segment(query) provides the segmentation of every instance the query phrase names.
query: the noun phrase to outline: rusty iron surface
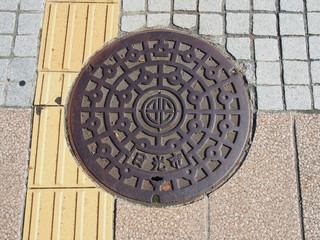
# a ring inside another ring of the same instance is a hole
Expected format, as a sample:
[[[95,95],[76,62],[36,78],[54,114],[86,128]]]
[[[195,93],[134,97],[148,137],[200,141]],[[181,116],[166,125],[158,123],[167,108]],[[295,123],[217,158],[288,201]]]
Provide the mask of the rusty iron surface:
[[[162,206],[169,204],[187,203],[217,188],[233,173],[235,168],[241,162],[250,131],[251,108],[244,80],[229,61],[224,57],[210,44],[200,39],[178,32],[163,30],[153,30],[139,33],[121,38],[107,45],[93,56],[78,76],[70,96],[67,112],[67,129],[69,141],[73,152],[81,166],[93,180],[106,190],[131,200],[150,205]]]

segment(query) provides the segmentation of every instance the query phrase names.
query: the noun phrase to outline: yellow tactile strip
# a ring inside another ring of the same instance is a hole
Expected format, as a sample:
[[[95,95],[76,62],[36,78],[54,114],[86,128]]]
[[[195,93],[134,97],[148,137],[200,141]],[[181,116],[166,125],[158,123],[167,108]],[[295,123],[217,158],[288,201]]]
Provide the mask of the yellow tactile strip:
[[[87,187],[93,187],[95,186],[78,167],[73,158],[66,142],[64,124],[64,107],[36,107],[34,116],[33,131],[33,135],[30,159],[28,188],[36,188]]]
[[[112,196],[99,189],[78,167],[74,160],[66,142],[64,124],[65,120],[64,107],[70,88],[82,65],[91,55],[107,41],[117,36],[119,7],[118,1],[106,0],[54,0],[46,3],[39,58],[38,71],[39,71],[35,98],[35,107],[29,168],[28,185],[23,235],[23,239],[106,239],[113,239],[113,222],[114,200]]]
[[[38,67],[40,71],[73,71],[78,72],[85,60],[107,41],[115,37],[117,33],[117,29],[119,6],[118,4],[105,4],[83,3],[47,3],[45,13],[40,50]]]
[[[113,238],[112,222],[113,208],[113,197],[99,189],[93,188],[91,189],[70,189],[44,190],[42,189],[28,190],[26,204],[26,216],[24,228],[23,239],[59,239],[63,240],[74,239],[81,239],[85,240],[89,239],[110,240]]]

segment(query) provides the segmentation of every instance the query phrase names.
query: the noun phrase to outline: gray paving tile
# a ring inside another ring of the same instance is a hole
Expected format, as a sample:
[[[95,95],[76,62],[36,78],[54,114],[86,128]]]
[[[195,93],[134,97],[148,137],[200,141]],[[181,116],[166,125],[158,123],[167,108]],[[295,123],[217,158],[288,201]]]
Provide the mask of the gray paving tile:
[[[249,19],[250,15],[247,13],[227,13],[226,20],[226,29],[227,33],[236,34],[248,34],[249,32]]]
[[[256,35],[276,36],[277,34],[277,19],[275,14],[253,14],[253,34]]]
[[[311,95],[310,90],[308,86],[286,86],[285,89],[285,94],[287,110],[307,110],[311,109]]]
[[[309,37],[309,48],[310,58],[313,59],[320,59],[320,37],[312,36],[313,37]]]
[[[310,83],[309,74],[308,64],[307,62],[297,61],[283,61],[283,68],[284,80],[285,84],[304,84],[308,85]]]
[[[33,103],[35,89],[34,88],[34,83],[30,82],[24,82],[24,84],[22,84],[23,81],[19,82],[9,82],[8,84],[7,93],[5,101],[5,105],[7,106],[14,107],[31,107]]]
[[[281,86],[257,86],[257,87],[258,109],[263,110],[283,110],[284,108],[283,103],[283,99]]]
[[[7,34],[13,34],[14,32],[14,28],[15,24],[16,14],[12,12],[0,12],[0,33]]]
[[[39,11],[43,10],[45,2],[45,0],[21,0],[21,2],[20,9],[23,10],[30,10]]]
[[[255,52],[256,60],[261,61],[275,61],[279,60],[280,56],[279,55],[278,40],[274,39],[270,39],[265,38],[261,39],[255,39],[254,44],[255,48]]]
[[[20,14],[19,17],[18,30],[18,34],[29,34],[38,35],[40,29],[42,25],[42,19],[43,15],[41,14]]]
[[[174,3],[174,10],[186,10],[193,11],[197,10],[197,0],[187,0],[189,1],[181,0],[175,0]]]
[[[171,10],[171,0],[161,0],[163,1],[155,0],[148,0],[148,9],[149,11],[162,12],[170,12]],[[133,2],[132,0],[131,2]]]
[[[22,80],[27,81],[31,81],[35,79],[35,74],[37,58],[14,58],[11,63],[9,77],[12,81],[20,81]]]
[[[147,14],[147,27],[157,27],[164,26],[164,27],[169,25],[170,23],[170,17],[171,17],[169,13],[160,13],[162,14],[157,13],[155,14]]]
[[[5,80],[7,77],[7,70],[9,62],[9,59],[0,59],[0,80]]]
[[[250,38],[228,38],[227,41],[227,49],[229,53],[233,55],[236,59],[250,59],[251,57]]]
[[[0,78],[0,106],[3,106],[5,102],[5,84],[4,80],[1,80]]]
[[[307,10],[310,11],[320,11],[320,5],[318,0],[310,0],[306,1],[307,3]]]
[[[121,21],[121,30],[125,32],[130,32],[135,31],[145,26],[146,22],[146,16],[144,15],[129,15],[127,16],[122,16]]]
[[[301,12],[305,9],[304,8],[303,0],[293,0],[295,1],[289,0],[281,0],[280,3],[280,9],[283,11],[297,11]]]
[[[4,1],[0,1],[0,10],[17,10],[18,6],[18,3],[21,1],[19,0],[2,0]]]
[[[256,10],[274,11],[276,11],[276,5],[275,0],[267,0],[269,1],[263,0],[254,0],[253,3],[253,9]]]
[[[11,52],[13,36],[6,35],[2,35],[1,37],[0,35],[0,47],[1,45],[0,52],[0,56],[2,56],[6,57],[10,56]]]
[[[226,5],[226,10],[236,10],[234,11],[243,10],[250,10],[250,0],[236,0],[238,1],[230,0],[226,0],[225,7]]]
[[[282,49],[283,59],[300,60],[306,60],[307,58],[307,52],[306,45],[306,41],[304,37],[284,37],[281,39],[282,43]]]
[[[301,184],[302,199],[304,219],[305,239],[320,239],[320,193],[319,195],[320,178],[319,174],[320,168],[319,160],[320,152],[319,144],[320,140],[320,115],[312,114],[313,115],[305,114],[300,114],[296,116],[296,124],[297,140],[299,159],[300,176]]]
[[[281,13],[279,14],[280,28],[280,34],[283,35],[305,35],[304,23],[304,19],[303,14],[293,14],[285,13]]]
[[[223,33],[223,18],[222,16],[218,14],[202,13],[200,14],[199,27],[199,34],[208,35],[222,35]]]
[[[116,223],[115,230],[115,239],[125,239],[144,240],[148,239],[167,240],[194,240],[205,239],[206,236],[207,214],[206,210],[207,206],[207,198],[186,206],[165,208],[154,208],[146,207],[130,203],[123,200],[117,200],[117,212],[115,222]]]
[[[18,109],[0,108],[0,129],[1,135],[0,154],[0,162],[1,166],[0,171],[0,187],[1,191],[0,196],[0,217],[1,221],[0,234],[0,239],[21,239],[22,223],[24,204],[26,173],[28,158],[28,153],[30,137],[30,126],[32,113],[30,109]]]
[[[279,85],[281,84],[280,71],[280,63],[278,62],[257,62],[257,68],[256,72],[257,78],[257,84],[275,85]]]
[[[320,111],[320,86],[313,86],[313,91],[314,103],[314,107],[315,109],[319,109]]]
[[[124,0],[122,1],[123,7],[123,11],[128,12],[145,11],[145,10],[146,4],[145,6],[146,1],[144,0],[138,0],[134,1],[130,0]]]
[[[174,14],[173,17],[173,24],[179,27],[189,29],[195,27],[197,23],[197,16],[193,14]]]
[[[38,55],[38,46],[39,42],[38,35],[20,35],[16,36],[14,51],[14,55],[20,57],[37,57]]]
[[[311,34],[320,34],[320,12],[316,12],[318,13],[309,13],[307,14],[308,24],[308,33]],[[319,4],[320,6],[320,3]]]
[[[311,62],[311,72],[312,82],[315,83],[320,83],[320,61],[313,61],[315,62]]]
[[[199,0],[199,11],[202,12],[221,12],[222,10],[222,0]]]
[[[259,113],[257,117],[257,127],[253,143],[248,156],[238,171],[229,181],[216,191],[210,195],[210,203],[209,207],[210,219],[210,239],[267,239],[301,239],[298,202],[295,162],[295,157],[293,143],[293,123],[291,115],[287,114],[263,114]]]

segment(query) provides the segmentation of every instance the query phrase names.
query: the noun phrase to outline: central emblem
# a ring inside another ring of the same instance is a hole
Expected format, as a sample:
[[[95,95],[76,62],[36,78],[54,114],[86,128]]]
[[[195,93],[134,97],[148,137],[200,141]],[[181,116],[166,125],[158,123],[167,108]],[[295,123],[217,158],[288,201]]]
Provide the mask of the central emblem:
[[[176,115],[176,111],[174,103],[172,99],[167,96],[162,94],[157,94],[159,95],[149,97],[145,103],[143,107],[143,116],[145,121],[151,126],[160,129],[158,128],[163,128],[167,126],[173,121]]]

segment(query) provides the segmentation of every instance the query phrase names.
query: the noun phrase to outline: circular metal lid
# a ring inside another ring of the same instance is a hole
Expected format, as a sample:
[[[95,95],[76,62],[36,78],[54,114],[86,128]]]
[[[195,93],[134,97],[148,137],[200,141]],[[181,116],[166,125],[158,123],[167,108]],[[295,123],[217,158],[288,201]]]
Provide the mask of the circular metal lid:
[[[69,99],[67,114],[67,127],[69,142],[78,162],[93,180],[108,191],[139,202],[157,205],[184,203],[189,202],[221,185],[232,173],[241,160],[247,143],[251,125],[251,113],[247,90],[243,79],[234,69],[231,63],[211,45],[200,39],[181,33],[163,30],[155,30],[138,33],[118,39],[97,52],[86,65],[77,78]]]

